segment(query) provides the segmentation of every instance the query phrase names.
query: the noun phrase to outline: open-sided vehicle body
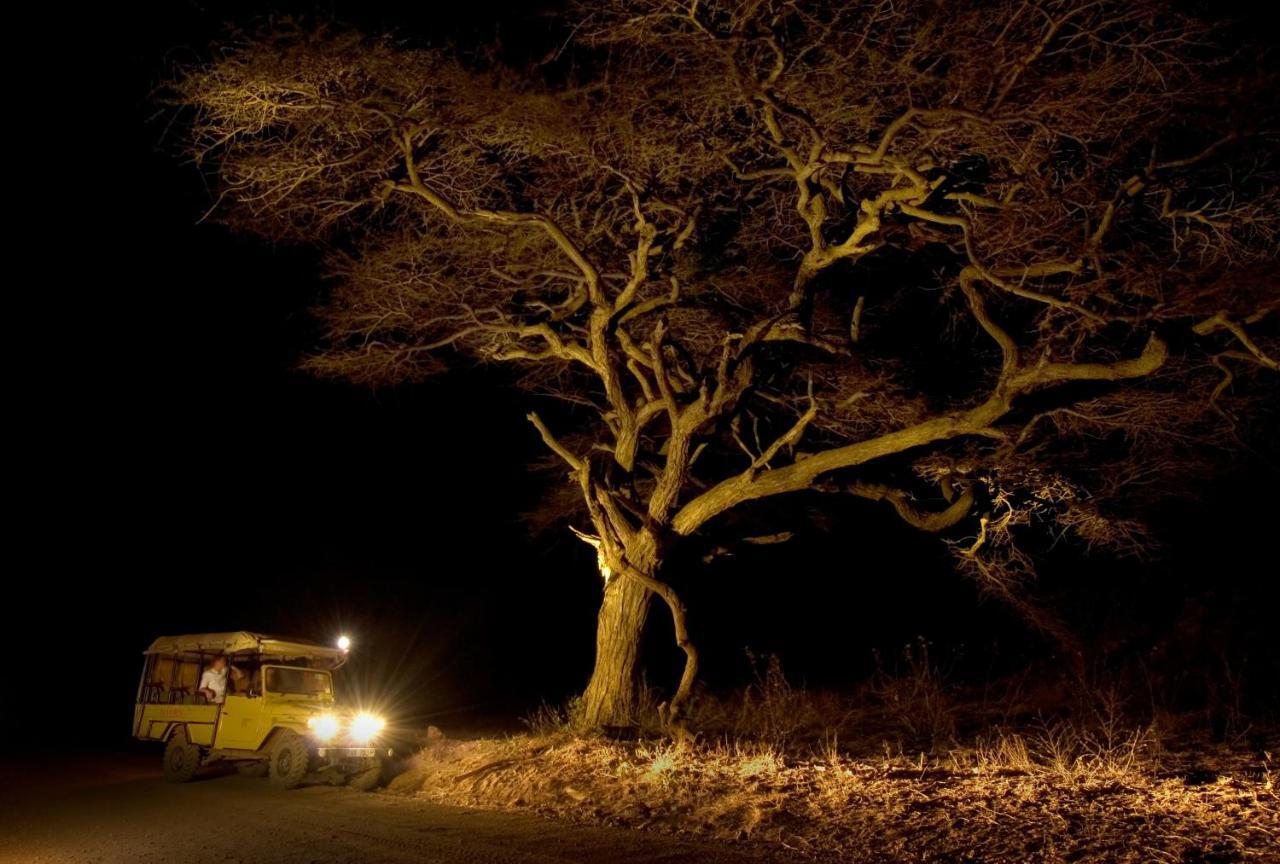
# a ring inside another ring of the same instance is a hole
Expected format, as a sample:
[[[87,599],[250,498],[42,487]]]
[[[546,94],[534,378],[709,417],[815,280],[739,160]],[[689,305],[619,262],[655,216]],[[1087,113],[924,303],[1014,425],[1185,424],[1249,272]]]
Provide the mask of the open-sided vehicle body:
[[[346,777],[353,786],[371,788],[378,782],[387,748],[378,745],[384,722],[378,717],[344,708],[335,702],[332,673],[347,661],[346,649],[243,631],[158,637],[147,650],[134,713],[133,734],[139,739],[165,742],[165,776],[172,781],[188,781],[202,764],[231,761],[245,774],[270,774],[275,783],[288,789],[301,784],[310,772]],[[224,702],[212,703],[199,690],[202,675],[220,655],[230,664]]]

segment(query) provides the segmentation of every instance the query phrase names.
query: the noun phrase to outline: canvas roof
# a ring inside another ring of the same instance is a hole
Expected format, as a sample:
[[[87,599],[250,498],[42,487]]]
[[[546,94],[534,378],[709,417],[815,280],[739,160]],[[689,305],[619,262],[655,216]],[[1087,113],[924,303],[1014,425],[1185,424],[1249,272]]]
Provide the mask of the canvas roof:
[[[146,649],[145,654],[182,654],[193,653],[204,654],[221,653],[232,654],[249,652],[279,658],[303,657],[330,661],[334,666],[341,665],[347,658],[347,652],[334,646],[328,646],[294,638],[274,636],[246,631],[225,632],[163,636],[158,638]]]

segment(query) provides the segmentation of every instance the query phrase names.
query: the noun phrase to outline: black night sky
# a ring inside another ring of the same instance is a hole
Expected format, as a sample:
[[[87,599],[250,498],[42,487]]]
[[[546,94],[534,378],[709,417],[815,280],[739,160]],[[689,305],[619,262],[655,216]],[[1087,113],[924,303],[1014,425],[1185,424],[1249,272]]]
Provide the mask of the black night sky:
[[[9,560],[4,579],[6,624],[17,624],[0,690],[0,747],[40,749],[31,738],[68,732],[86,746],[126,746],[141,651],[156,634],[256,628],[326,640],[346,631],[356,642],[352,679],[390,681],[401,717],[415,724],[505,724],[543,701],[559,703],[581,688],[589,674],[599,581],[590,551],[567,534],[532,538],[518,516],[537,505],[544,483],[525,467],[543,448],[524,418],[529,401],[494,370],[462,369],[423,385],[376,393],[310,378],[293,368],[314,340],[308,309],[323,290],[308,251],[264,244],[199,220],[211,201],[196,169],[175,159],[149,93],[171,59],[198,56],[230,20],[247,20],[260,11],[253,3],[127,3],[82,46],[66,46],[85,66],[77,97],[56,108],[58,132],[34,132],[51,177],[42,186],[38,266],[25,277],[15,273],[37,246],[11,249],[10,287],[39,309],[9,319],[24,347],[9,373],[20,380],[22,407],[11,410]],[[743,649],[779,654],[790,676],[817,685],[852,685],[869,671],[875,649],[889,656],[920,634],[975,675],[1019,666],[1048,650],[1011,615],[953,572],[935,542],[898,524],[888,511],[864,502],[787,546],[717,565],[689,600],[693,625],[705,644],[709,685],[736,686],[747,672]],[[1074,580],[1097,639],[1154,640],[1193,606],[1261,671],[1280,669],[1275,644],[1266,638],[1276,610],[1274,469],[1261,456],[1162,514],[1163,556],[1154,562],[1083,563],[1065,551],[1049,561],[1046,580]],[[412,15],[380,4],[345,2],[326,7],[336,17],[369,28],[395,26],[419,38],[475,39],[497,30],[509,45],[540,25],[520,25],[512,2],[423,5]],[[650,677],[666,683],[679,671],[663,614],[653,613]],[[17,699],[50,703],[55,719],[12,710]],[[778,573],[804,590],[778,592]]]

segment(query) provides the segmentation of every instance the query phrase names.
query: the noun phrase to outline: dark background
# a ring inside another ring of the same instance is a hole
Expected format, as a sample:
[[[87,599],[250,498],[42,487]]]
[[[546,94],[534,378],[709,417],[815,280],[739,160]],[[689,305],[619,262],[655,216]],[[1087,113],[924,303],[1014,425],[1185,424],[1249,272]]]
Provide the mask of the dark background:
[[[560,702],[581,688],[589,674],[599,581],[590,550],[563,533],[533,539],[517,516],[537,504],[543,486],[525,467],[542,449],[524,417],[531,404],[497,370],[463,369],[420,386],[376,393],[306,377],[293,367],[315,340],[307,310],[321,295],[313,259],[304,249],[274,248],[198,221],[211,201],[196,169],[179,161],[149,94],[171,61],[200,57],[228,20],[248,20],[261,10],[251,3],[152,2],[77,18],[74,39],[61,22],[31,23],[33,97],[44,110],[31,141],[33,171],[11,179],[24,221],[11,256],[36,264],[32,274],[10,280],[16,410],[11,414],[9,556],[2,601],[10,637],[0,691],[0,750],[126,744],[142,649],[158,634],[251,628],[328,640],[347,632],[355,643],[348,682],[409,725],[503,725],[543,701]],[[742,649],[779,654],[791,676],[816,686],[849,686],[918,635],[971,678],[1050,658],[1050,647],[951,570],[935,541],[902,526],[884,509],[867,504],[837,515],[827,530],[710,567],[689,596],[711,686],[736,686],[750,673]],[[1142,650],[1191,614],[1211,622],[1197,661],[1248,657],[1264,678],[1278,667],[1269,634],[1276,604],[1274,473],[1264,462],[1246,461],[1159,516],[1166,554],[1153,563],[1084,563],[1065,551],[1046,562],[1047,579],[1069,583],[1086,636]],[[529,4],[475,0],[467,4],[335,3],[321,10],[369,29],[395,27],[416,38],[478,40],[495,33],[509,45],[543,38],[547,25],[525,20]],[[667,684],[678,667],[661,609],[656,607],[649,649],[652,681]]]

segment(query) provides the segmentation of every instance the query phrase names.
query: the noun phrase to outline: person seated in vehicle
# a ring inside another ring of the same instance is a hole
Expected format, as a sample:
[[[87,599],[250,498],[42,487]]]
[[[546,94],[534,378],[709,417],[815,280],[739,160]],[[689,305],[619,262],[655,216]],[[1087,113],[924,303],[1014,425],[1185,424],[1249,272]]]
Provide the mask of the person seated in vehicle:
[[[260,694],[260,674],[258,669],[252,668],[245,669],[231,664],[230,668],[231,687],[235,695],[252,697]]]
[[[222,704],[225,699],[228,681],[228,662],[225,656],[219,655],[212,660],[209,668],[203,672],[197,692],[204,696],[210,704]]]

